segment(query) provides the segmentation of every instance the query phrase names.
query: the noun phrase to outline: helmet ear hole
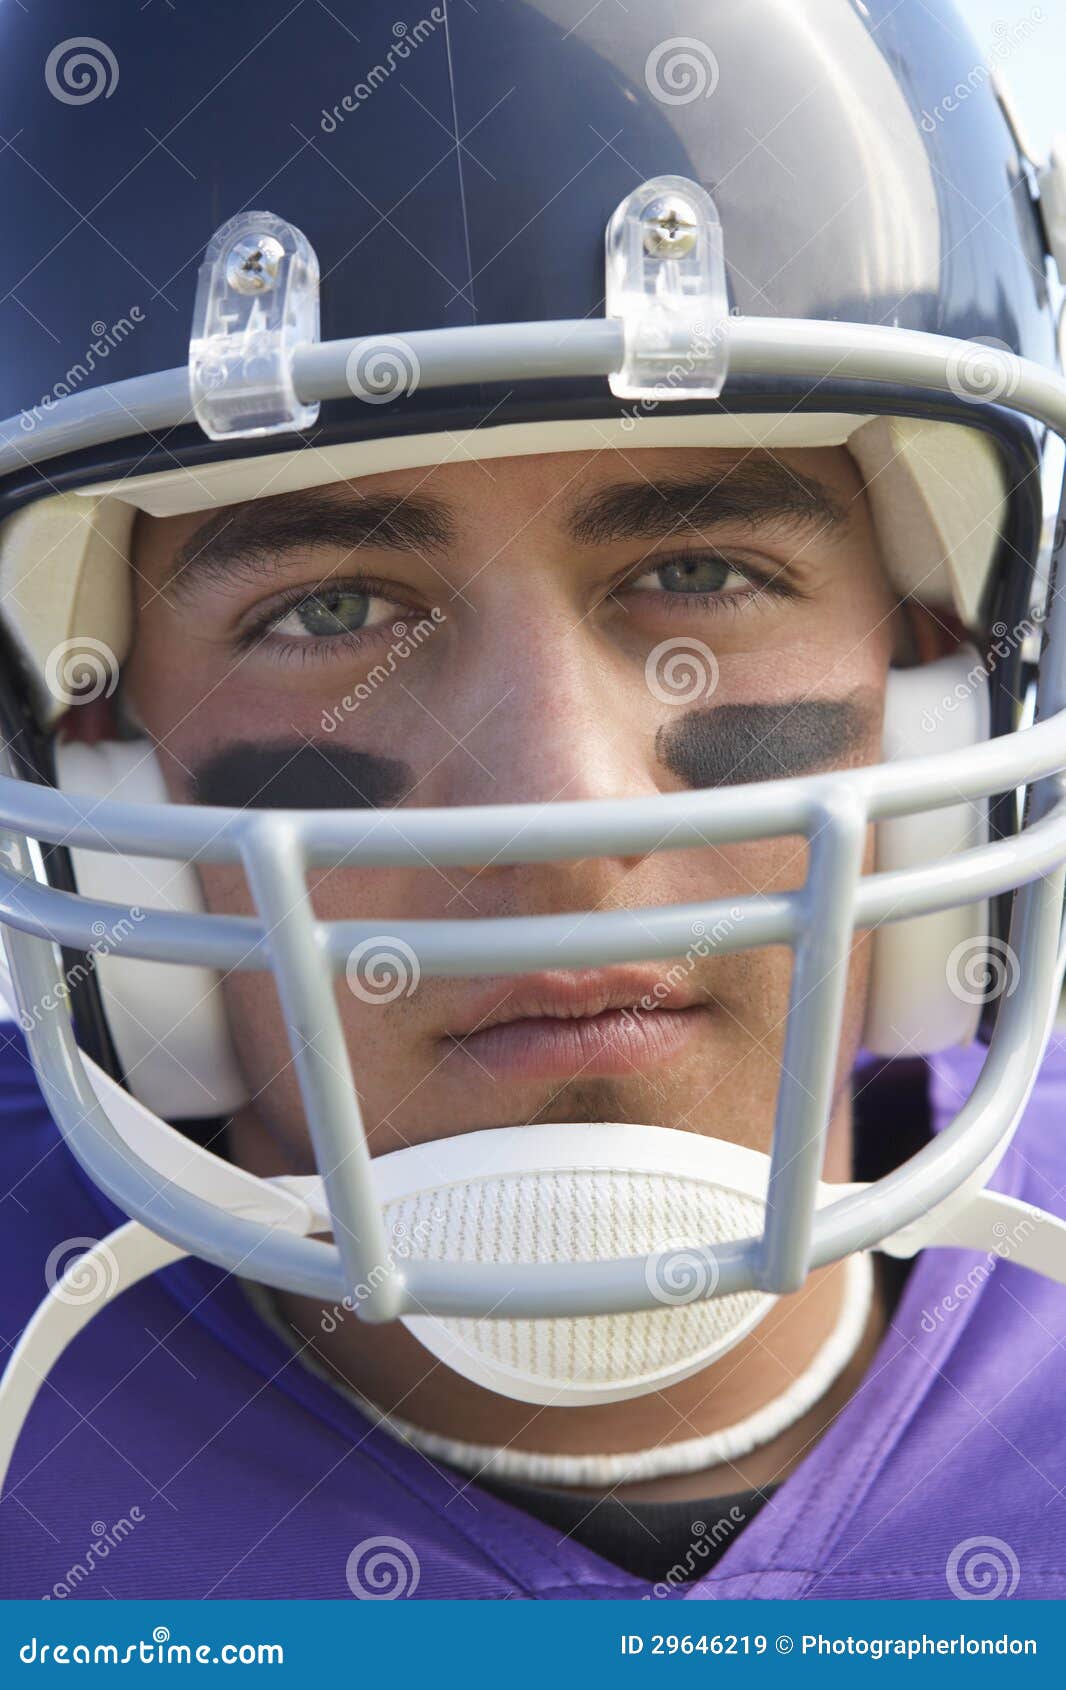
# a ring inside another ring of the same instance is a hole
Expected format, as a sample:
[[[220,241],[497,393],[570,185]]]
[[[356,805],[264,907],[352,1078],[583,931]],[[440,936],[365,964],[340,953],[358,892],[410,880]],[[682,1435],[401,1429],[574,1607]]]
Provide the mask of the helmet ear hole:
[[[225,1015],[219,975],[209,968],[147,961],[123,954],[122,937],[129,934],[130,915],[117,916],[113,933],[102,935],[94,969],[108,1026],[130,1093],[148,1108],[165,1119],[203,1118],[233,1112],[247,1097]],[[80,895],[120,905],[124,911],[155,909],[201,914],[205,906],[195,869],[183,862],[74,848],[69,852],[77,891]],[[164,804],[168,797],[156,752],[149,739],[88,744],[68,742],[55,745],[56,783],[64,792],[141,804]]]
[[[988,902],[982,902],[879,926],[873,936],[871,975],[863,1042],[870,1051],[884,1056],[927,1055],[975,1039],[984,996],[975,983],[995,942],[990,938]],[[890,671],[885,704],[883,757],[892,761],[962,750],[989,738],[989,677],[979,653],[969,644],[932,663]],[[989,841],[988,802],[982,799],[878,822],[875,861],[878,871],[896,871],[944,860]]]

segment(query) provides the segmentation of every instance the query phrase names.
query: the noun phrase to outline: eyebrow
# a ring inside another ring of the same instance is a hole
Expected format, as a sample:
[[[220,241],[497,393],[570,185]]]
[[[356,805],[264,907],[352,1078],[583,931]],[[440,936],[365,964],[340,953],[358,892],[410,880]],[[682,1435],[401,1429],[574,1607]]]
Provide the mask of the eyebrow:
[[[605,487],[571,514],[567,528],[572,538],[583,544],[602,544],[631,539],[658,539],[689,528],[704,528],[712,524],[782,522],[798,527],[834,528],[847,522],[847,511],[822,482],[771,459],[744,461],[711,476],[664,478]]]
[[[342,500],[326,495],[320,487],[223,509],[201,524],[175,553],[162,588],[184,598],[199,587],[243,571],[265,574],[269,560],[297,550],[331,545],[349,551],[365,545],[406,553],[444,550],[457,539],[458,526],[453,508],[435,497],[375,495]],[[574,502],[563,519],[564,532],[576,543],[593,546],[634,539],[651,540],[712,524],[776,522],[821,529],[844,524],[847,512],[823,483],[771,459],[747,460],[708,474],[612,484]]]
[[[326,545],[352,550],[364,544],[405,553],[444,549],[455,538],[456,526],[450,508],[438,499],[381,495],[360,497],[352,502],[325,497],[319,488],[221,510],[198,527],[176,552],[162,587],[182,595],[243,568],[258,569],[265,557]]]

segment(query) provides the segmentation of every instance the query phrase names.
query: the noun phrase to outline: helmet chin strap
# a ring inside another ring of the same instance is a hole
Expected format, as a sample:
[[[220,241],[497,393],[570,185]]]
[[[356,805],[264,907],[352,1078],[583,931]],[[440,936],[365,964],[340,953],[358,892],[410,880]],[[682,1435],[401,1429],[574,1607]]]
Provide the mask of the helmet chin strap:
[[[371,1166],[396,1261],[576,1262],[643,1254],[655,1307],[633,1313],[539,1319],[461,1319],[422,1314],[401,1316],[413,1335],[457,1372],[513,1400],[565,1406],[626,1400],[665,1387],[713,1364],[755,1328],[775,1299],[758,1290],[715,1297],[698,1246],[759,1233],[770,1159],[754,1150],[670,1129],[620,1123],[508,1127],[458,1135],[378,1157]],[[12,1352],[0,1385],[0,1482],[39,1387],[68,1343],[120,1292],[187,1253],[132,1220],[72,1260],[52,1285]],[[199,1146],[136,1101],[88,1059],[83,1059],[92,1084],[117,1128],[165,1181],[195,1192],[227,1211],[305,1236],[330,1231],[329,1213],[318,1177],[261,1180]],[[904,1258],[931,1246],[979,1249],[1066,1284],[1066,1223],[1018,1200],[978,1187],[991,1171],[991,1161],[961,1191],[877,1247]],[[357,1288],[327,1319],[358,1310],[363,1288]],[[822,1186],[819,1207],[857,1187]],[[828,1383],[836,1352],[818,1362]],[[834,1335],[845,1349],[850,1341],[848,1326]],[[730,1435],[752,1437],[750,1424]]]

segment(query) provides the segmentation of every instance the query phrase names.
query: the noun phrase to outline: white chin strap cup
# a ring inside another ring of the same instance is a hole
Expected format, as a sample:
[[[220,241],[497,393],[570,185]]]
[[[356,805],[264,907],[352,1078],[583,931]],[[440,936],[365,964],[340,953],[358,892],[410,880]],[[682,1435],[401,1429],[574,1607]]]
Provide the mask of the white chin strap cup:
[[[218,977],[209,969],[140,961],[125,954],[120,943],[97,961],[97,974],[112,1037],[133,1095],[171,1121],[230,1113],[248,1099],[230,1036]],[[981,962],[986,947],[987,911],[982,903],[884,926],[874,934],[872,972],[864,1044],[877,1054],[926,1054],[971,1040],[980,1010],[974,994],[951,989]],[[967,647],[935,663],[890,672],[885,706],[884,753],[885,760],[957,750],[988,737],[987,677],[977,651]],[[124,906],[198,912],[204,908],[197,872],[186,864],[150,858],[128,858],[106,851],[74,849],[71,854],[79,892]],[[62,791],[131,802],[164,803],[168,798],[155,750],[148,740],[56,744],[57,779]],[[898,870],[948,858],[987,840],[986,805],[969,802],[877,824],[877,869]]]
[[[425,1315],[403,1317],[405,1326],[441,1361],[474,1382],[511,1399],[544,1405],[575,1406],[620,1401],[664,1389],[714,1363],[744,1338],[767,1313],[776,1299],[758,1291],[707,1299],[713,1285],[698,1250],[701,1244],[739,1239],[760,1232],[769,1162],[764,1155],[691,1133],[626,1124],[515,1126],[470,1133],[384,1155],[373,1163],[377,1193],[383,1204],[387,1235],[396,1254],[432,1262],[573,1263],[647,1255],[646,1280],[658,1307],[634,1313],[543,1319],[451,1319]]]

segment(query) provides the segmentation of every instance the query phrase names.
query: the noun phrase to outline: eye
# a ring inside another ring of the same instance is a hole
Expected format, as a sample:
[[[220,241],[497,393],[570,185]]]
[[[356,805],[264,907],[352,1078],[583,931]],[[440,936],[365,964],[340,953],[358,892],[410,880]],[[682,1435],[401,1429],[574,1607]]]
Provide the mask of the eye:
[[[716,594],[739,587],[751,587],[751,577],[743,573],[726,559],[713,554],[694,553],[665,561],[643,574],[630,580],[627,584],[629,590],[701,595]]]
[[[338,586],[325,587],[304,595],[271,621],[267,630],[271,635],[293,639],[325,639],[347,636],[386,621],[397,615],[397,607],[384,597]]]

